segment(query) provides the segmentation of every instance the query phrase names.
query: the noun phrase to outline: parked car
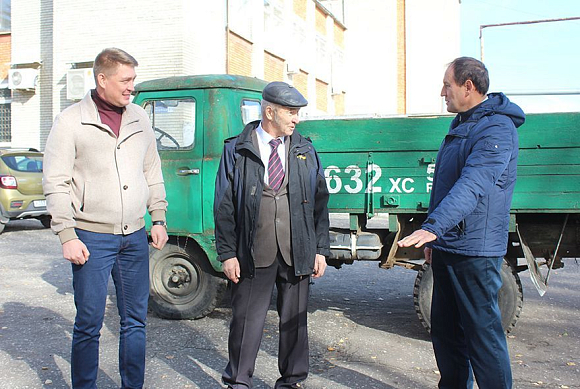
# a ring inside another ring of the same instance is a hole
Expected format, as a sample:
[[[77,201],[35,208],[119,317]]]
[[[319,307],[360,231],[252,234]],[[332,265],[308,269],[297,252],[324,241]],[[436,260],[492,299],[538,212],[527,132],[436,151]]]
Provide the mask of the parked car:
[[[46,229],[50,226],[50,217],[47,211],[45,198],[43,194],[42,184],[43,154],[37,150],[30,149],[0,148],[0,234],[10,220],[33,218],[38,219]]]

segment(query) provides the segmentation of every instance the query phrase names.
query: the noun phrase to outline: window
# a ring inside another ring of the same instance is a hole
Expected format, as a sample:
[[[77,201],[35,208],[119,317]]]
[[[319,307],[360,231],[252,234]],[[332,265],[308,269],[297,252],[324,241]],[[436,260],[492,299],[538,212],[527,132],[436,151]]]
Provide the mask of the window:
[[[317,33],[316,40],[316,77],[326,81],[331,81],[329,80],[331,73],[331,57],[328,51],[328,44],[327,39],[323,36]]]
[[[249,41],[253,41],[252,27],[253,15],[254,10],[249,0],[229,0],[227,3],[229,7],[228,12],[229,26],[230,30],[234,32],[238,35]]]
[[[3,161],[10,169],[21,172],[42,172],[43,168],[43,163],[42,156],[20,155],[10,155],[8,156],[3,156],[2,159]]]
[[[11,142],[11,104],[0,104],[0,142]]]
[[[195,132],[196,102],[191,99],[168,99],[164,100],[145,101],[144,108],[149,117],[153,127],[157,141],[157,150],[193,149],[195,142]]]
[[[5,32],[11,32],[11,0],[0,0],[0,33]]]
[[[331,78],[332,94],[339,94],[345,91],[345,83],[344,56],[344,51],[336,47],[331,58]]]
[[[282,58],[286,57],[286,50],[290,40],[284,12],[284,2],[280,0],[271,0],[264,3],[264,31],[266,32],[264,35],[264,49]]]
[[[244,99],[242,102],[241,108],[242,118],[244,126],[249,123],[256,120],[261,120],[261,105],[260,101]]]

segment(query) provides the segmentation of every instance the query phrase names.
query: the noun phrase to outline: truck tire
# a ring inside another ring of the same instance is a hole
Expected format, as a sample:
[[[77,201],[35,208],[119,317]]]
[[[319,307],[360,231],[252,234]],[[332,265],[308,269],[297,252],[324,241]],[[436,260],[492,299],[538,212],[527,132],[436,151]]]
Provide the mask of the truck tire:
[[[226,287],[226,281],[209,273],[210,264],[203,250],[196,245],[190,244],[187,251],[175,244],[168,242],[162,250],[152,249],[150,253],[150,293],[149,306],[159,317],[167,319],[196,319],[204,317],[213,311],[224,295]]]
[[[498,294],[498,302],[502,317],[502,327],[506,333],[511,332],[520,316],[523,305],[523,292],[521,282],[519,276],[508,263],[504,261],[501,270],[501,275],[503,284]],[[430,265],[425,263],[417,275],[414,286],[414,303],[416,312],[419,319],[425,328],[430,332],[431,317],[431,303],[433,287],[433,273]]]

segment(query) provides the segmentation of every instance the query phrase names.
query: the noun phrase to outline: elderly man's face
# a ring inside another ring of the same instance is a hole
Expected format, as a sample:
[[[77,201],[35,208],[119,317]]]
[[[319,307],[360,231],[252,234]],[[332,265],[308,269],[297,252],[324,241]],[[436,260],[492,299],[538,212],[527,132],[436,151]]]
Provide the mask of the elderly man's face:
[[[300,121],[298,116],[300,108],[281,107],[277,107],[272,110],[273,118],[272,123],[275,134],[270,134],[276,137],[290,136],[294,133],[295,127]]]
[[[468,105],[466,89],[465,85],[458,85],[455,81],[453,68],[449,67],[445,73],[443,81],[443,86],[441,92],[441,96],[445,98],[448,112],[455,113],[465,112],[469,109]]]

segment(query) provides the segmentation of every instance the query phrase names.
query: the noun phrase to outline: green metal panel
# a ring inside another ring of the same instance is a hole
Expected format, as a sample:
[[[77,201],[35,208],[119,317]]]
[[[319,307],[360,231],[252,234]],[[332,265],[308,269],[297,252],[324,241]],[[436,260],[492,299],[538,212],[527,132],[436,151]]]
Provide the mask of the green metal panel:
[[[425,116],[421,117],[361,118],[348,119],[308,120],[298,124],[298,130],[311,138],[318,150],[325,152],[354,152],[358,151],[369,152],[379,151],[383,152],[397,151],[424,150],[437,151],[442,140],[447,131],[452,117],[446,116]]]
[[[134,101],[136,104],[143,105],[148,101],[165,100],[195,100],[195,120],[194,147],[190,149],[170,150],[159,149],[160,154],[168,204],[167,219],[168,230],[179,235],[186,235],[190,233],[200,233],[202,229],[202,186],[201,177],[204,148],[204,113],[202,108],[206,97],[203,90],[184,91],[180,90],[153,92],[144,92],[137,95]],[[179,175],[180,170],[199,169],[201,174]]]
[[[400,213],[424,212],[429,200],[429,192],[434,169],[434,163],[438,148],[447,131],[451,117],[403,117],[381,118],[312,120],[300,123],[298,129],[305,135],[310,137],[320,155],[331,194],[329,208],[331,212],[343,212],[366,213],[370,216],[377,212]]]
[[[525,123],[519,131],[520,137],[520,148],[526,149],[545,148],[553,148],[557,149],[568,148],[576,148],[580,147],[580,113],[550,113],[548,114],[531,114],[527,115]]]
[[[433,165],[421,162],[424,157],[434,156],[437,152],[420,152],[416,151],[402,152],[346,153],[330,153],[322,151],[320,157],[323,164],[331,197],[329,203],[330,212],[337,212],[346,211],[360,213],[373,211],[366,206],[369,197],[374,198],[374,212],[413,212],[421,209],[420,203],[427,204],[429,199],[428,191],[430,186],[433,172]],[[387,203],[382,199],[396,199]],[[371,172],[369,179],[366,172]]]
[[[372,214],[376,212],[403,213],[424,212],[428,205],[433,170],[437,151],[448,130],[452,116],[425,117],[415,117],[309,120],[300,123],[298,129],[305,135],[310,137],[319,152],[331,194],[329,206],[333,212],[351,212]],[[580,114],[576,113],[529,114],[526,123],[519,129],[520,151],[518,170],[518,178],[513,201],[512,212],[580,212]],[[366,173],[372,171],[368,179]],[[373,209],[368,209],[371,202]]]
[[[224,140],[240,133],[244,127],[241,112],[241,102],[245,99],[260,100],[262,91],[243,90],[209,89],[206,93],[205,116],[205,140],[203,171],[203,227],[204,233],[213,236],[214,223],[213,214],[213,207],[216,175],[224,145]]]
[[[135,86],[135,93],[148,91],[155,92],[166,91],[185,90],[202,89],[206,90],[218,88],[251,90],[261,92],[267,83],[260,79],[243,76],[218,74],[218,75],[179,76],[165,78],[146,81]]]
[[[512,207],[512,212],[572,212],[576,213],[580,212],[580,113],[553,113],[551,114],[536,114],[528,115],[525,123],[519,131],[520,151],[518,162],[518,180],[516,185]]]

